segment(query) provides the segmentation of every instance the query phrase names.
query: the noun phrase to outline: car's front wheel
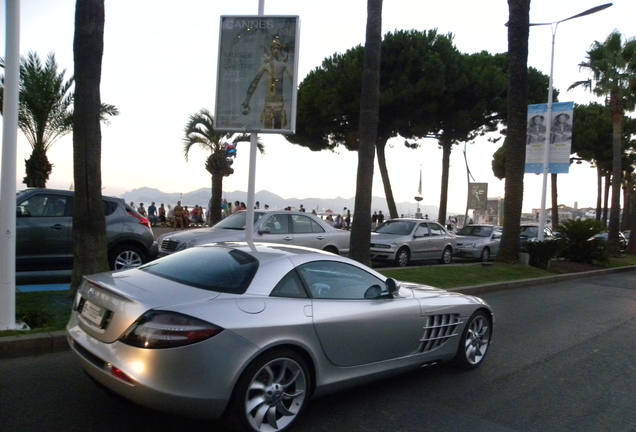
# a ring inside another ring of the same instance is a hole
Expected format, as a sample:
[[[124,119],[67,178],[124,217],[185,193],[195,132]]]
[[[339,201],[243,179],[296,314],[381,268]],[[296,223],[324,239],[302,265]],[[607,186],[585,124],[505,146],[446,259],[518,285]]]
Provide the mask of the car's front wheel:
[[[146,262],[146,255],[137,246],[129,245],[121,245],[115,247],[109,254],[109,265],[111,270],[120,270],[138,267]]]
[[[400,267],[404,267],[408,265],[410,260],[410,251],[405,247],[401,247],[397,252],[395,258],[395,264]]]
[[[486,355],[491,341],[492,331],[492,324],[490,318],[485,311],[481,310],[475,312],[468,321],[462,334],[456,355],[453,362],[462,369],[473,369],[479,366],[483,361]]]
[[[247,430],[256,432],[277,431],[285,431],[289,429],[301,413],[308,401],[311,387],[308,368],[302,357],[290,350],[274,350],[255,360],[244,372],[238,382],[233,393],[226,419],[233,426],[238,430]]]
[[[490,252],[489,248],[485,247],[481,252],[480,259],[481,262],[488,262],[490,258]]]
[[[440,259],[440,263],[443,264],[450,264],[452,260],[452,251],[451,247],[446,247],[444,250]]]

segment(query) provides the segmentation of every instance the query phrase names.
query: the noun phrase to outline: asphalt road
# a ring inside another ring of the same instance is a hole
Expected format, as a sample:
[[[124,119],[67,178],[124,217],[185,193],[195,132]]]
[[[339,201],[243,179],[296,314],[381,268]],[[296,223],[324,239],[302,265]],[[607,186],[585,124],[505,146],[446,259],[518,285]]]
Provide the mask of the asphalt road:
[[[478,432],[548,431],[561,432],[636,432],[636,295],[636,270],[613,274],[481,295],[494,307],[497,317],[493,342],[486,362],[474,372],[458,371],[449,366],[436,366],[312,401],[295,430],[305,432],[385,432],[455,431]],[[43,431],[208,431],[225,432],[219,425],[161,414],[128,404],[108,396],[92,384],[75,363],[68,352],[0,361],[0,431],[34,432]]]

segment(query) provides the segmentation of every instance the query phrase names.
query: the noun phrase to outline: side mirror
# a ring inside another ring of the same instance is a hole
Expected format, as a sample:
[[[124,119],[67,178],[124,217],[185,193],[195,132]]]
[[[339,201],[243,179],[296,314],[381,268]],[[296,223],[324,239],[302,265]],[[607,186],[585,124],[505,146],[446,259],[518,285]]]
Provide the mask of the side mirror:
[[[392,278],[388,278],[386,281],[386,285],[387,289],[388,292],[391,297],[394,297],[397,293],[399,289],[396,280]]]
[[[257,232],[260,234],[269,234],[271,233],[271,229],[268,227],[260,227]]]

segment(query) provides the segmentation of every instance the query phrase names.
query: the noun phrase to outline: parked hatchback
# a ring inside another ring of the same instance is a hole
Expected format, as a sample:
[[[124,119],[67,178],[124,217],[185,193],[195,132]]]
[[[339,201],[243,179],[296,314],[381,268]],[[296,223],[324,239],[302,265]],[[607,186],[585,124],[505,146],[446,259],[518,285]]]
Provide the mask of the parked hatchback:
[[[20,272],[73,269],[72,222],[74,191],[49,189],[27,189],[17,193],[16,234],[16,271]],[[117,270],[136,267],[157,257],[158,248],[148,221],[122,199],[104,196],[103,201],[106,224],[109,266],[112,270]]]

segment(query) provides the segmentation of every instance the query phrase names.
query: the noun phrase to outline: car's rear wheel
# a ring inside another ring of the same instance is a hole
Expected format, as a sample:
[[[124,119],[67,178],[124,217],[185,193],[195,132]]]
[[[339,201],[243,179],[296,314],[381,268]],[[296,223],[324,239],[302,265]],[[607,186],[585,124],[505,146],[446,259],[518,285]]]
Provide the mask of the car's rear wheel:
[[[408,248],[404,247],[401,247],[397,252],[395,258],[395,264],[400,267],[404,267],[408,265],[410,261],[410,252]]]
[[[451,263],[452,259],[452,250],[450,247],[446,247],[444,250],[440,259],[440,263],[443,264],[447,264]]]
[[[241,431],[248,430],[256,432],[277,431],[285,431],[289,429],[301,413],[309,399],[311,384],[307,365],[301,356],[290,350],[275,350],[260,357],[250,364],[241,376],[235,388],[225,420],[232,426]]]
[[[491,341],[492,331],[491,319],[485,311],[481,310],[475,312],[468,321],[462,334],[454,362],[459,367],[465,369],[473,369],[479,366],[483,361],[486,355]]]
[[[138,267],[146,262],[146,255],[139,247],[132,245],[121,245],[115,247],[109,254],[109,265],[112,270],[120,270]]]
[[[489,261],[490,257],[490,252],[489,248],[485,247],[484,247],[481,252],[480,260],[481,262],[485,262]]]

